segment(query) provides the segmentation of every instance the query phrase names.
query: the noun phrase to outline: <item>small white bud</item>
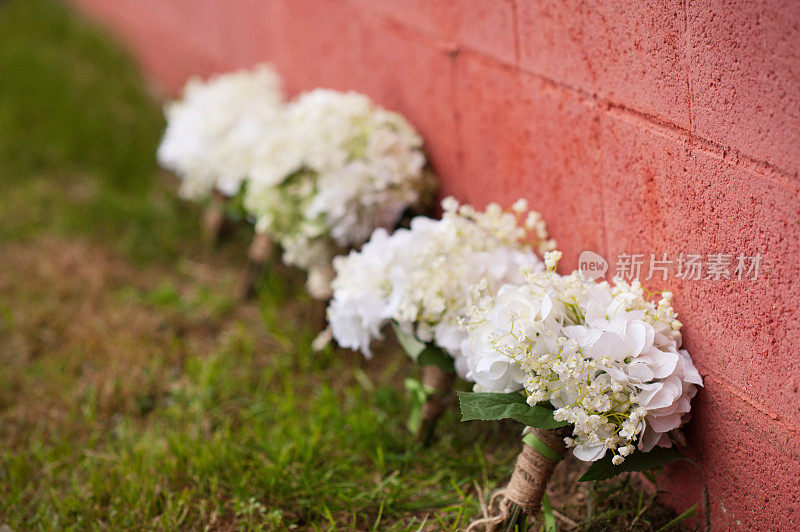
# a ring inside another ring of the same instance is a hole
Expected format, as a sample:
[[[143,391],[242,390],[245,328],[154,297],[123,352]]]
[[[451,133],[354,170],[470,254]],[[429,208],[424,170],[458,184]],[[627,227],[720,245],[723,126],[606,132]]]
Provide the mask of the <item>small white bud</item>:
[[[512,205],[512,210],[517,213],[521,213],[525,212],[528,208],[528,203],[526,199],[520,198]]]
[[[456,211],[459,206],[458,202],[453,196],[448,196],[442,200],[441,204],[444,211]]]
[[[544,259],[545,265],[548,270],[553,270],[557,265],[563,254],[559,251],[550,251],[544,254]]]

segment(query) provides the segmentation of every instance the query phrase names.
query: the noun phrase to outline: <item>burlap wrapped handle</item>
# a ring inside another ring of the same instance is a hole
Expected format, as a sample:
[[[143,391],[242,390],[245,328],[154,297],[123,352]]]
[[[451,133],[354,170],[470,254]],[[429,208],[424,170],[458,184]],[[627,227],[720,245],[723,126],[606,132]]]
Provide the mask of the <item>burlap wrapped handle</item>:
[[[455,376],[454,372],[448,372],[435,365],[423,365],[422,370],[422,383],[425,388],[434,391],[428,397],[422,408],[420,423],[420,429],[417,435],[417,440],[426,443],[431,440],[437,421],[450,403]]]
[[[530,516],[536,515],[541,508],[541,502],[548,483],[558,462],[562,459],[566,451],[564,437],[569,436],[569,428],[563,428],[550,430],[531,428],[530,433],[534,438],[525,438],[529,443],[524,443],[522,450],[518,456],[514,470],[507,486],[494,493],[489,502],[488,515],[471,523],[467,530],[471,532],[481,531],[494,532],[514,525],[521,512]]]
[[[256,286],[260,277],[263,273],[264,267],[272,254],[273,246],[271,238],[268,233],[256,232],[248,249],[248,263],[240,283],[239,292],[241,299],[248,299],[255,295]]]
[[[212,246],[218,242],[223,231],[226,221],[224,209],[227,198],[218,191],[215,190],[212,195],[206,208],[203,214],[202,225],[202,229],[203,237],[207,245]]]

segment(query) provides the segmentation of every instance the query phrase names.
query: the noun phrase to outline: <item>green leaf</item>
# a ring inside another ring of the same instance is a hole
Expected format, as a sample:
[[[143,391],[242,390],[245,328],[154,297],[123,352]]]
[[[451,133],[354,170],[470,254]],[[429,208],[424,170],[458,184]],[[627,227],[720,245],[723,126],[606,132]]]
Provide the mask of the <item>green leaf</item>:
[[[411,408],[409,413],[409,417],[407,421],[407,427],[411,433],[415,435],[419,432],[421,425],[421,416],[423,407],[426,402],[433,391],[425,387],[419,380],[411,378],[405,378],[404,385],[411,397]]]
[[[392,325],[396,336],[401,346],[411,359],[420,365],[434,365],[450,373],[455,372],[454,361],[449,355],[440,348],[433,345],[422,342],[413,336],[405,333],[401,330],[397,324],[393,322]]]
[[[698,504],[696,503],[677,517],[668,523],[657,530],[656,532],[662,532],[671,528],[675,526],[685,520],[693,516],[696,512]]]
[[[454,359],[440,348],[430,345],[422,352],[417,359],[417,363],[420,365],[434,365],[449,373],[455,373]]]
[[[480,393],[458,392],[459,401],[462,413],[462,421],[477,420],[487,420],[513,419],[528,426],[546,429],[552,429],[568,425],[568,422],[560,422],[553,419],[553,410],[547,406],[532,406],[528,405],[525,398],[519,393]]]
[[[404,333],[395,322],[392,322],[393,329],[400,345],[410,358],[416,362],[421,353],[426,349],[427,345],[411,335]]]
[[[594,462],[579,480],[580,482],[608,479],[624,472],[639,471],[644,471],[665,465],[671,462],[678,460],[685,459],[675,447],[669,448],[657,447],[649,452],[636,452],[625,458],[623,463],[618,466],[612,464],[612,456],[609,452],[601,459]]]
[[[541,509],[544,520],[544,532],[558,532],[558,530],[552,508],[549,502],[549,499],[546,493],[542,497],[541,505]]]

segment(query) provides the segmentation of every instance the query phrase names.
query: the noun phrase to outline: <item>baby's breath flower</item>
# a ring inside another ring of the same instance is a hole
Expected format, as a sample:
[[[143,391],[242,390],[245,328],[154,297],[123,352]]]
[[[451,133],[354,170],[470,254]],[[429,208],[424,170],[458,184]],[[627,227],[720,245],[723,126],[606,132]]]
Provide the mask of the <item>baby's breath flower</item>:
[[[558,251],[549,251],[551,252],[545,253],[544,257],[545,265],[548,270],[554,270],[562,256],[562,252]]]
[[[493,298],[473,308],[466,322],[469,333],[464,350],[470,373],[483,391],[506,392],[523,388],[531,405],[548,400],[554,409],[554,419],[572,424],[572,436],[566,441],[577,458],[587,461],[598,460],[611,450],[613,463],[618,465],[637,448],[647,452],[657,445],[669,446],[668,432],[679,427],[689,408],[689,402],[702,382],[687,352],[680,349],[680,334],[670,302],[671,293],[662,293],[657,305],[649,300],[639,282],[627,283],[619,279],[613,286],[604,281],[587,281],[577,272],[564,276],[553,272],[561,253],[545,254],[546,271],[523,271],[525,283],[500,287]],[[515,375],[514,379],[498,379],[495,375]]]
[[[389,321],[394,321],[404,330],[412,332],[422,341],[432,341],[454,358],[457,371],[468,379],[466,362],[462,354],[462,345],[466,337],[465,323],[471,309],[490,303],[497,288],[504,283],[521,283],[520,268],[524,266],[531,274],[544,268],[528,244],[526,232],[520,233],[516,214],[502,211],[498,205],[490,205],[482,213],[449,197],[442,200],[443,214],[441,221],[419,216],[413,219],[409,229],[400,229],[390,236],[384,231],[376,231],[360,252],[354,252],[335,263],[337,275],[333,283],[333,296],[328,313],[334,336],[340,345],[361,350],[369,356],[371,339],[378,338],[383,327]]]
[[[457,200],[451,196],[448,196],[443,199],[441,204],[444,211],[449,212],[455,211],[458,209],[459,205]]]

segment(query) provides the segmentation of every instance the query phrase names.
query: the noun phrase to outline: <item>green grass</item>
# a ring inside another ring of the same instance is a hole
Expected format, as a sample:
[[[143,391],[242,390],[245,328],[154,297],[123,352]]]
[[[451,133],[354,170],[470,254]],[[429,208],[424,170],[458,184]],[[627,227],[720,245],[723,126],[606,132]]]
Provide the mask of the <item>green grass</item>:
[[[0,521],[16,530],[155,529],[217,530],[300,529],[417,530],[460,529],[479,513],[476,485],[486,494],[508,476],[520,445],[518,425],[460,423],[452,410],[440,421],[437,444],[421,448],[403,428],[411,405],[400,384],[417,370],[391,346],[368,363],[357,354],[330,349],[315,354],[309,346],[319,327],[321,310],[304,295],[298,274],[276,265],[265,277],[257,304],[241,304],[234,296],[248,235],[246,228],[213,254],[204,253],[199,234],[199,208],[177,200],[173,181],[155,167],[154,154],[163,125],[159,105],[143,90],[144,82],[126,56],[105,36],[53,0],[7,0],[0,3],[0,439]],[[631,477],[589,488],[574,486],[575,471],[563,467],[550,501],[584,530],[655,529],[674,518]]]
[[[170,190],[153,186],[162,177],[157,171],[154,155],[163,121],[159,107],[142,89],[142,80],[125,55],[94,29],[66,14],[64,7],[54,2],[13,0],[0,3],[0,162],[0,192],[4,197],[4,208],[0,215],[0,239],[23,239],[45,229],[64,233],[89,232],[113,241],[133,257],[146,259],[177,253],[181,240],[196,231],[187,214],[193,208],[180,204]]]

